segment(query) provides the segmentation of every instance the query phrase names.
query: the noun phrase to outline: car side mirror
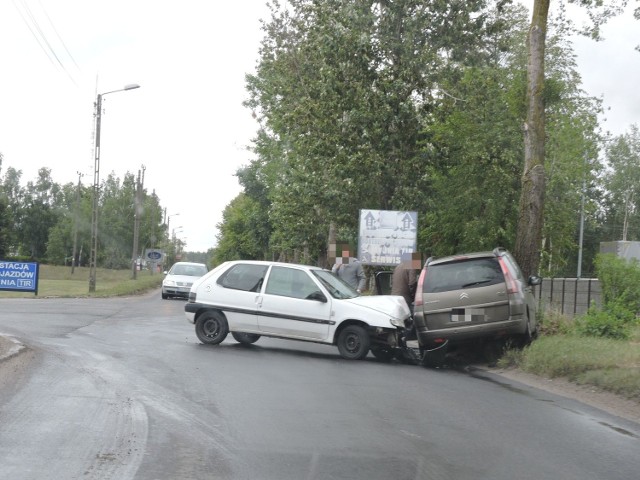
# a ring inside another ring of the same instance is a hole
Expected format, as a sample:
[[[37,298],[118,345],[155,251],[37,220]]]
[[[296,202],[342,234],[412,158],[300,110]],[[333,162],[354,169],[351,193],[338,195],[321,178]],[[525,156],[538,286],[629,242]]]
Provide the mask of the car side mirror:
[[[530,275],[528,280],[528,284],[534,286],[532,285],[537,285],[541,284],[542,280],[542,278],[538,276],[532,275]]]
[[[318,302],[326,303],[327,299],[323,293],[319,291],[314,291],[305,297],[306,299],[311,300],[320,301]]]

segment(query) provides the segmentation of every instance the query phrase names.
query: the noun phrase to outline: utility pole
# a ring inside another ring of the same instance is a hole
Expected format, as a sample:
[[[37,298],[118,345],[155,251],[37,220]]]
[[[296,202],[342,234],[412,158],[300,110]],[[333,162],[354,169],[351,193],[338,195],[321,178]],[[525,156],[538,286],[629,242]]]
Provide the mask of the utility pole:
[[[140,171],[139,169],[134,194],[134,233],[133,240],[132,263],[132,279],[137,280],[137,265],[139,242],[139,234],[141,210],[141,201],[142,187],[144,179],[144,173],[146,168],[143,164]]]
[[[89,293],[95,293],[96,289],[97,263],[98,239],[98,219],[99,201],[100,185],[99,181],[100,163],[101,118],[102,116],[102,104],[103,96],[108,94],[140,88],[137,84],[124,85],[124,88],[110,91],[98,94],[95,104],[95,135],[94,158],[94,174],[92,200],[91,244],[89,268],[90,266],[89,277]]]
[[[75,269],[76,261],[77,244],[78,236],[78,224],[79,206],[80,200],[81,178],[83,175],[81,172],[77,171],[79,177],[76,195],[76,202],[74,216],[74,237],[72,255],[71,270],[71,274],[73,274]]]

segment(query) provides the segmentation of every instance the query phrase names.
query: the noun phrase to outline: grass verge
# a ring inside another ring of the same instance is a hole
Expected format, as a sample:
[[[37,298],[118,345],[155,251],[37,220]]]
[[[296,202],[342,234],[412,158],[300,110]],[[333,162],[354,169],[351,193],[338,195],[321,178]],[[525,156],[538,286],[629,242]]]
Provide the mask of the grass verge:
[[[152,274],[148,271],[137,271],[137,279],[133,281],[131,270],[124,270],[96,269],[96,292],[89,295],[89,267],[76,267],[72,275],[70,267],[44,265],[40,265],[39,271],[38,294],[6,291],[0,291],[0,298],[63,297],[101,297],[129,295],[142,293],[160,287],[163,277],[161,273]]]
[[[524,350],[508,350],[499,362],[499,366],[504,368],[514,366],[530,373],[549,378],[563,377],[574,383],[593,386],[605,391],[611,392],[640,402],[640,328],[635,328],[630,340],[619,340],[581,336],[572,334],[563,334],[542,336]]]

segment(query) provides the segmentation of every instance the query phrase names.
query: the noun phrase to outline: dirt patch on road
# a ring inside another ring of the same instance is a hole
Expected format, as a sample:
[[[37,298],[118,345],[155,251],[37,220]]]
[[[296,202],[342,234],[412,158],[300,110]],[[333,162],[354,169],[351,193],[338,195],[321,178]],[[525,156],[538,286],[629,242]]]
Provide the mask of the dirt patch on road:
[[[23,381],[28,378],[31,366],[35,359],[35,354],[33,350],[15,342],[8,338],[0,336],[0,391],[4,394],[13,390]]]

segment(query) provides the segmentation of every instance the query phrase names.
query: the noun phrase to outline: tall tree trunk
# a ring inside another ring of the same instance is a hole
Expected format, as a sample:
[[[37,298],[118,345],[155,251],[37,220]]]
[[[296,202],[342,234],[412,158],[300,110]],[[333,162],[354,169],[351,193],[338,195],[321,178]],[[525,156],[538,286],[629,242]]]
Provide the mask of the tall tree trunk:
[[[524,166],[518,223],[514,253],[523,271],[526,276],[537,272],[539,264],[542,235],[545,180],[544,164],[545,150],[544,61],[547,22],[550,0],[534,0],[532,19],[527,42],[528,54],[527,77],[527,113],[524,129]]]

